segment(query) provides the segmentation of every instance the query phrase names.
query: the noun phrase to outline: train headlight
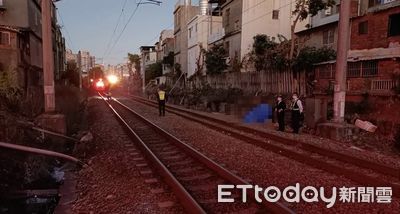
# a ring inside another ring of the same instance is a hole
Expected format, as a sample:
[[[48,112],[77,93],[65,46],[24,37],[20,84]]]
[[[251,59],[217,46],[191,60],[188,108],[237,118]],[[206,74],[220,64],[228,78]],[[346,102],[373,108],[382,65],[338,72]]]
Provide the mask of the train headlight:
[[[110,84],[114,84],[118,83],[119,79],[117,76],[113,75],[109,75],[108,77],[107,75],[107,79]]]

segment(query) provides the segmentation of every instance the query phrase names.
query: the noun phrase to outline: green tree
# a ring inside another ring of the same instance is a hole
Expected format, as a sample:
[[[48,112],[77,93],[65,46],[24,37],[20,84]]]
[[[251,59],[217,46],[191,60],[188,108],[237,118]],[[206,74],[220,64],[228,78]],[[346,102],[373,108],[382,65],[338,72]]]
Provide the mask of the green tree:
[[[168,66],[170,67],[168,68],[173,68],[174,66],[174,62],[175,64],[174,60],[175,56],[174,52],[169,52],[168,55],[163,58],[163,64],[167,65]]]
[[[136,71],[136,73],[140,73],[141,68],[140,57],[138,54],[134,54],[128,53],[129,67],[130,73],[132,76],[132,67],[133,65]]]
[[[296,37],[295,32],[296,27],[299,21],[304,21],[307,17],[311,16],[312,17],[318,14],[319,11],[326,9],[335,5],[336,4],[336,0],[296,0],[295,7],[295,9],[291,12],[294,16],[293,22],[291,26],[291,44],[289,58],[290,60],[294,58],[295,56],[295,41]]]
[[[6,69],[0,70],[0,105],[1,107],[4,103],[9,109],[10,110],[15,112],[19,110],[19,107],[21,102],[23,98],[23,90],[18,86],[17,75],[17,70],[15,69],[10,68]]]
[[[220,45],[216,45],[212,47],[207,51],[205,51],[205,61],[206,65],[207,73],[213,75],[222,73],[224,70],[228,68],[228,66],[226,63],[226,57],[227,53],[222,44]]]
[[[254,37],[254,41],[253,43],[252,50],[249,55],[249,61],[253,64],[257,72],[264,71],[271,69],[281,69],[287,66],[287,60],[285,56],[284,46],[283,43],[279,44],[271,40],[268,36],[263,34],[259,34]]]
[[[318,48],[312,47],[306,47],[300,50],[298,55],[293,61],[293,62],[292,66],[293,70],[300,71],[304,70],[307,71],[311,71],[313,67],[314,64],[326,61],[334,60],[336,57],[336,51],[330,48],[325,47],[317,49]]]
[[[146,85],[150,82],[148,81],[155,79],[157,77],[162,76],[162,63],[160,62],[155,62],[157,63],[150,64],[145,70],[145,81]]]
[[[77,87],[79,87],[79,69],[76,62],[74,61],[68,61],[67,64],[66,72],[63,74],[62,79],[64,80],[68,80],[69,83]]]

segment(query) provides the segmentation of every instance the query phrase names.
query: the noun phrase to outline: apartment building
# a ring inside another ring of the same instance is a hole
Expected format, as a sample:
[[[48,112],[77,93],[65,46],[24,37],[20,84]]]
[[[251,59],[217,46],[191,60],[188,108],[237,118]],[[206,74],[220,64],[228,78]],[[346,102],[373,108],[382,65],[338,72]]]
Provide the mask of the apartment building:
[[[206,14],[202,14],[194,17],[189,22],[187,26],[188,48],[188,66],[187,64],[188,69],[187,76],[189,77],[193,75],[198,72],[201,75],[205,75],[204,56],[203,50],[207,50],[208,46],[209,38],[212,33],[212,29],[217,29],[222,27],[222,17],[215,16],[211,16]],[[206,11],[205,9],[201,11]]]
[[[37,0],[14,0],[10,1],[0,1],[1,6],[0,15],[0,67],[4,70],[10,71],[14,74],[19,86],[27,91],[30,86],[41,86],[43,83],[43,77],[42,66],[43,62],[42,51],[42,42],[41,1]],[[62,35],[60,28],[57,23],[56,8],[53,3],[52,10],[53,44],[54,58],[54,65],[55,80],[60,79],[66,67],[65,58],[65,41]]]
[[[223,45],[227,52],[228,62],[236,58],[240,58],[242,50],[241,51],[242,33],[242,20],[243,16],[242,11],[243,3],[247,1],[239,0],[228,0],[220,2],[221,6],[220,6],[222,14],[222,24],[224,31],[223,41]]]
[[[270,37],[274,41],[279,42],[291,39],[291,27],[293,20],[292,12],[295,8],[296,0],[249,0],[243,1],[242,14],[242,20],[241,29],[242,33],[241,46],[241,54],[242,58],[251,51],[253,42],[253,37],[259,34],[264,34]],[[297,24],[296,31],[304,29],[306,24],[305,22],[300,22]]]
[[[185,73],[188,71],[187,46],[188,48],[187,26],[187,23],[195,16],[199,14],[199,6],[192,5],[191,0],[178,0],[175,6],[174,15],[174,28],[175,46],[174,50],[175,58],[175,63],[180,64],[182,72]]]
[[[352,6],[351,35],[348,56],[347,83],[347,94],[348,100],[358,101],[363,98],[361,95],[367,93],[371,95],[386,96],[393,94],[393,89],[397,83],[392,77],[395,72],[400,72],[400,27],[400,0],[390,1],[377,1],[363,0],[354,2]],[[331,61],[318,64],[315,68],[316,82],[314,94],[322,97],[327,96],[328,92],[333,90],[333,84],[335,73],[335,61]],[[334,36],[338,35],[335,32]]]
[[[141,65],[141,69],[140,74],[142,78],[142,86],[144,91],[146,85],[145,82],[146,78],[145,77],[146,73],[145,71],[148,66],[157,62],[157,53],[155,47],[156,46],[141,46],[140,49]]]

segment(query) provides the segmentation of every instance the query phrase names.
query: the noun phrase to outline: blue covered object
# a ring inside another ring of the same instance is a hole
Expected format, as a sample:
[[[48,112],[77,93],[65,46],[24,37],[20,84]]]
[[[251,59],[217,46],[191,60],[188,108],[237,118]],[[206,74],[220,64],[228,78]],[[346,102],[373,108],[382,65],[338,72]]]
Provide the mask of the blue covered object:
[[[249,111],[244,117],[244,123],[263,123],[267,120],[272,118],[272,107],[267,104],[260,104]]]

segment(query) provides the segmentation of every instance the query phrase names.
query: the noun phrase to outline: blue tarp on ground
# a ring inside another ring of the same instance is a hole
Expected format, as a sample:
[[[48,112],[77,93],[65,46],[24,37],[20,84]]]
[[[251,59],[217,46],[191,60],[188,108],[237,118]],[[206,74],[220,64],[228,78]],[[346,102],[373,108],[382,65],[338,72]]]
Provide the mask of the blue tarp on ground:
[[[272,118],[272,107],[267,104],[261,104],[255,107],[245,115],[244,119],[244,123],[263,123],[267,120]]]

